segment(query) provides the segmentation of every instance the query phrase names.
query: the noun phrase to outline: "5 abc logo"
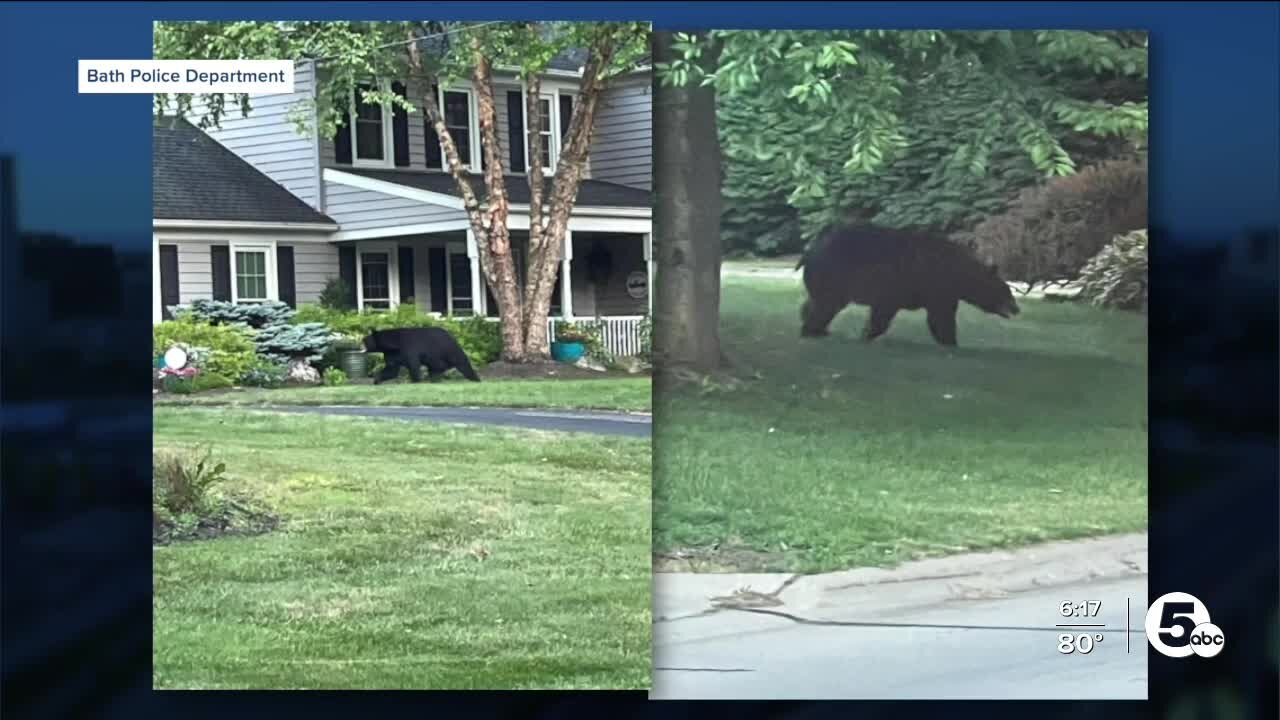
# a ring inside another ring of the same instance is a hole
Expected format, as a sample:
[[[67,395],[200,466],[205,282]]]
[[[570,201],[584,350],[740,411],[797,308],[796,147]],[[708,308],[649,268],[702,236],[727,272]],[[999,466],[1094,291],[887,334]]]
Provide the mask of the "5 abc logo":
[[[1211,622],[1207,608],[1199,599],[1187,593],[1173,592],[1161,596],[1150,606],[1145,619],[1145,632],[1150,643],[1155,650],[1168,657],[1183,658],[1193,654],[1203,657],[1214,657],[1223,650],[1225,639],[1222,630]]]

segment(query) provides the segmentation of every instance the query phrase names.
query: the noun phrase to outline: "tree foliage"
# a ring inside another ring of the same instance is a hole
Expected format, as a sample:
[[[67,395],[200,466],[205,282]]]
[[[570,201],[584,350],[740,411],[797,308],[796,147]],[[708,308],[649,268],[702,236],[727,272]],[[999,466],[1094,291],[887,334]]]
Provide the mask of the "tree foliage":
[[[546,319],[570,216],[585,169],[597,105],[611,78],[634,68],[647,52],[648,23],[488,22],[471,24],[427,21],[397,22],[290,22],[191,22],[157,23],[154,45],[156,58],[245,59],[270,58],[314,59],[323,79],[315,96],[298,102],[290,111],[298,132],[329,137],[341,126],[352,95],[359,89],[363,102],[387,105],[414,114],[423,109],[440,140],[447,171],[454,177],[466,211],[483,274],[496,299],[501,322],[504,358],[513,361],[537,360],[549,357]],[[511,138],[512,142],[528,141],[529,158],[541,157],[539,83],[551,60],[571,48],[584,50],[582,79],[554,174],[549,180],[539,172],[525,173],[530,190],[530,232],[527,279],[521,290],[510,246],[504,151],[496,126],[493,71],[511,70],[527,88],[526,139]],[[391,88],[372,90],[359,87],[373,78],[417,79],[421,87],[467,79],[476,89],[486,192],[482,203],[434,98],[429,92],[420,97],[402,97]],[[228,110],[226,96],[220,94],[156,96],[156,113],[185,115],[197,110],[201,127],[218,126]],[[243,115],[252,111],[251,98],[241,95],[230,98]]]
[[[1147,41],[1143,33],[1064,31],[729,31],[711,33],[723,46],[715,71],[701,71],[697,62],[708,41],[681,35],[677,44],[682,56],[659,68],[664,82],[713,84],[718,92],[720,133],[725,153],[725,245],[765,253],[797,250],[831,223],[852,217],[893,227],[912,226],[947,232],[970,227],[984,216],[999,212],[1017,191],[1049,177],[1073,174],[1078,166],[1144,145],[1147,126]]]

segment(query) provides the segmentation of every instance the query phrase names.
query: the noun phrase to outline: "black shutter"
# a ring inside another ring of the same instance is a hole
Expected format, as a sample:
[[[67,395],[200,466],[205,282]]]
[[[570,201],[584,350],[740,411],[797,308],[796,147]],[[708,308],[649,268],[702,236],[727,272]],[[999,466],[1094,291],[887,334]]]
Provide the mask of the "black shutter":
[[[292,246],[277,245],[277,267],[279,300],[285,303],[291,308],[296,308],[296,295],[294,253]]]
[[[399,296],[400,302],[406,303],[414,299],[415,295],[414,252],[412,247],[406,246],[399,246],[398,252]]]
[[[566,94],[559,94],[560,131],[562,140],[566,137],[568,132],[573,109],[574,96]]]
[[[352,165],[352,119],[349,112],[343,111],[341,115],[341,124],[337,129],[333,139],[336,164]]]
[[[214,301],[232,301],[231,288],[231,260],[228,246],[222,245],[215,245],[210,248],[211,253],[212,277],[212,292]]]
[[[430,287],[430,310],[436,312],[443,312],[448,308],[447,295],[448,291],[446,269],[446,251],[442,248],[428,248],[428,263]]]
[[[393,111],[393,129],[394,163],[396,167],[410,167],[409,128],[407,111],[402,107],[396,106]],[[407,99],[406,86],[399,82],[393,82],[392,87],[393,91],[399,96]]]
[[[159,245],[160,295],[162,318],[166,320],[172,320],[172,315],[168,308],[180,303],[178,249],[176,245]]]
[[[426,145],[426,167],[434,169],[443,169],[442,153],[438,134],[435,129],[429,116],[424,111],[424,134]],[[439,99],[438,84],[431,87],[432,97],[437,104],[439,112],[443,113],[443,107],[439,105]]]
[[[354,247],[339,247],[339,275],[346,286],[348,307],[355,308],[357,303],[356,253]]]
[[[526,171],[524,136],[524,119],[522,91],[507,91],[509,140],[511,165],[512,172],[518,173]]]

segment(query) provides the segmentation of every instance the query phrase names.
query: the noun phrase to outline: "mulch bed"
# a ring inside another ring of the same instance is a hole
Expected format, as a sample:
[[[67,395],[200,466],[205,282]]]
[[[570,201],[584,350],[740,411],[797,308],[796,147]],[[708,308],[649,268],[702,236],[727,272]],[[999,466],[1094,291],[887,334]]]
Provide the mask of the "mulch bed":
[[[223,501],[218,509],[200,518],[194,527],[182,527],[153,515],[153,545],[162,546],[174,543],[213,539],[222,537],[262,535],[277,530],[281,525],[281,518],[271,513],[251,506],[237,499]]]
[[[495,361],[478,370],[482,379],[530,379],[535,378],[558,379],[613,379],[625,377],[644,377],[647,373],[633,374],[619,370],[597,371],[559,362],[529,363],[508,363],[501,361]]]

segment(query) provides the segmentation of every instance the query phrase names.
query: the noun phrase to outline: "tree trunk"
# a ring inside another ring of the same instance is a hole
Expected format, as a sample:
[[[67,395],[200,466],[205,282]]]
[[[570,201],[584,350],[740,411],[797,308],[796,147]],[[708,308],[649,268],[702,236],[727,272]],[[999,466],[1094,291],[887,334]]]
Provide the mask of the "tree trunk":
[[[658,276],[653,347],[655,366],[663,372],[681,367],[709,373],[722,365],[719,329],[721,242],[721,153],[716,122],[716,99],[714,87],[691,83],[683,87],[664,86],[655,76],[654,91],[654,178],[655,182],[654,239]],[[671,32],[654,32],[654,63],[671,62],[673,55]],[[720,49],[718,43],[699,59],[712,72],[718,63]]]

